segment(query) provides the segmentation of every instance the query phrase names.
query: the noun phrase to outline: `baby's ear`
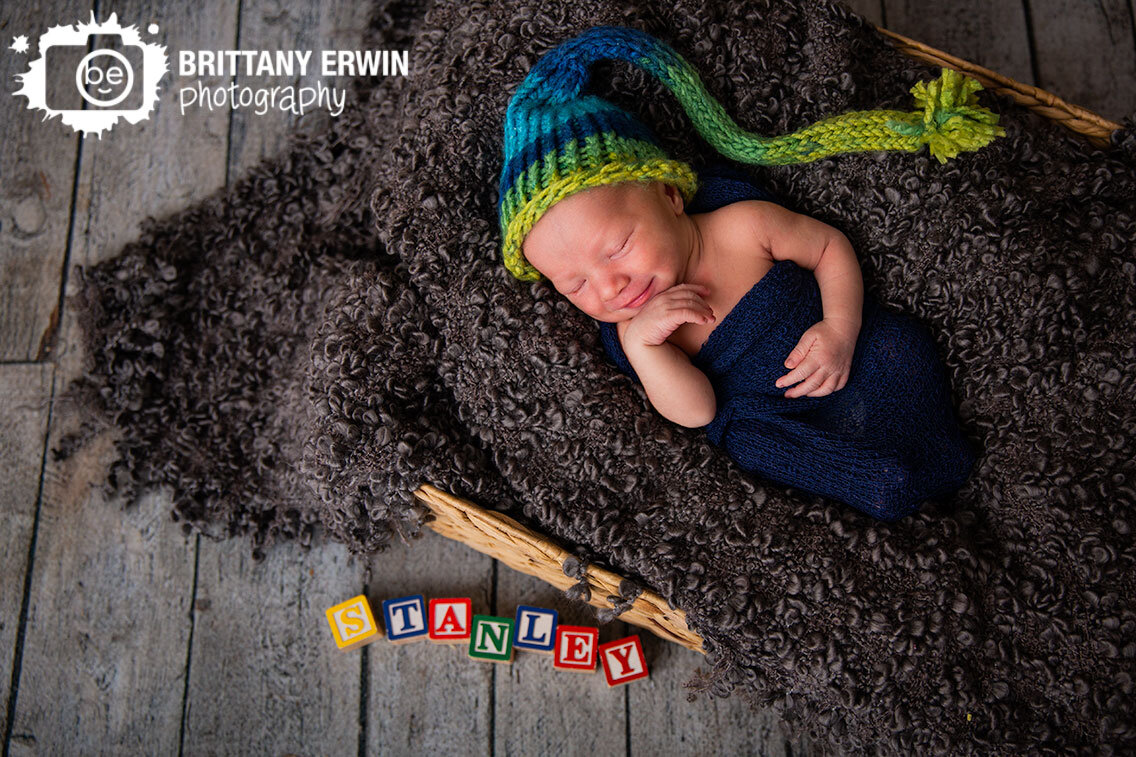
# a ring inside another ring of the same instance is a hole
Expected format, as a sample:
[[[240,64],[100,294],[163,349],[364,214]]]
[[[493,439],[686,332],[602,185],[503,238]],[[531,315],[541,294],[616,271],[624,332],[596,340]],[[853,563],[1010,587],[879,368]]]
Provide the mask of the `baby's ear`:
[[[680,190],[674,186],[663,182],[658,182],[662,188],[663,197],[676,212],[677,214],[681,214],[684,210],[684,199]]]

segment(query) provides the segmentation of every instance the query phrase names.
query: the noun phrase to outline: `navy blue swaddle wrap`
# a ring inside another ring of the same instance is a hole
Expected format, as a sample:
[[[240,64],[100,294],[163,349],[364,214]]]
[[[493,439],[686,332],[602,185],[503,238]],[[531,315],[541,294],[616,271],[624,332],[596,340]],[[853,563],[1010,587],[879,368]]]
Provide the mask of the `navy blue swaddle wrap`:
[[[846,387],[823,397],[786,398],[774,382],[788,372],[783,363],[804,332],[823,318],[819,286],[812,272],[784,259],[776,262],[715,328],[692,362],[711,380],[717,402],[717,414],[705,430],[711,443],[723,448],[743,469],[775,481],[847,504],[883,521],[894,521],[917,510],[921,501],[954,492],[965,482],[977,457],[960,432],[944,370],[928,329],[912,317],[887,310],[865,294],[861,326]],[[700,173],[701,188],[687,210],[692,213],[707,212],[736,201],[755,199],[778,201],[727,166],[716,166]],[[621,371],[638,380],[620,345],[614,324],[598,322],[606,352]]]

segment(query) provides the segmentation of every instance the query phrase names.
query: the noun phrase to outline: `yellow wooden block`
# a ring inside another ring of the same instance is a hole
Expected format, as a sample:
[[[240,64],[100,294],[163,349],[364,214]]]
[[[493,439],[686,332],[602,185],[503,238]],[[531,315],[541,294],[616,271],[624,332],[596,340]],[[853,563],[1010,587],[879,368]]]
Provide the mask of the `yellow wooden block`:
[[[326,610],[326,615],[337,645],[340,650],[350,650],[372,642],[382,637],[382,633],[376,623],[368,601],[365,595],[359,595]]]

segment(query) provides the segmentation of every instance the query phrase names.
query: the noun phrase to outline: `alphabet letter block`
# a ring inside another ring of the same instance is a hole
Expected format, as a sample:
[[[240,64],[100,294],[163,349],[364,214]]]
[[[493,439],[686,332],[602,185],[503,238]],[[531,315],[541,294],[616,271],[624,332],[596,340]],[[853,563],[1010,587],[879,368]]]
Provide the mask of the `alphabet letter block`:
[[[326,615],[338,648],[342,650],[354,649],[383,637],[376,624],[368,601],[365,595],[360,595],[327,609]]]
[[[423,595],[413,595],[405,597],[384,600],[381,604],[389,642],[398,644],[423,640],[427,637],[426,614],[426,609]]]
[[[515,648],[548,654],[552,653],[555,646],[558,615],[557,611],[530,606],[520,605],[517,609],[515,620],[515,630],[516,634],[513,643]]]
[[[475,615],[473,619],[471,639],[468,653],[470,657],[487,661],[512,663],[513,647],[512,643],[514,622],[513,618],[508,618],[480,615]]]
[[[624,684],[637,679],[648,677],[648,670],[638,634],[627,637],[601,645],[598,648],[608,686],[612,687]]]
[[[555,653],[553,663],[555,669],[588,673],[594,672],[596,666],[598,639],[599,633],[598,628],[561,625],[557,628]]]
[[[471,634],[472,602],[470,598],[445,598],[441,599],[431,598],[429,602],[429,638],[431,642],[442,644],[456,644],[469,642]]]

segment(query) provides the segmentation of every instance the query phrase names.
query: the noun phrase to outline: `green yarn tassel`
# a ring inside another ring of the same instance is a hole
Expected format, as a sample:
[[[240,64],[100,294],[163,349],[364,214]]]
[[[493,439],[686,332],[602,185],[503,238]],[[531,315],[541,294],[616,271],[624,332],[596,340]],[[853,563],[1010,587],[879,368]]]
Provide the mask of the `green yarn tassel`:
[[[931,154],[942,163],[964,151],[975,151],[1006,133],[997,124],[999,115],[978,104],[976,93],[984,88],[978,81],[951,69],[943,68],[939,80],[918,83],[911,91],[920,110],[909,112],[886,110],[855,111],[828,118],[787,135],[765,137],[742,129],[725,112],[721,105],[708,94],[701,81],[689,66],[683,65],[669,71],[668,83],[686,110],[699,133],[723,155],[740,162],[762,165],[785,165],[805,163],[842,153],[885,150],[918,151],[925,144],[929,146]]]
[[[919,82],[911,91],[922,111],[888,124],[889,128],[903,134],[915,137],[929,146],[931,154],[942,163],[964,151],[975,151],[987,145],[997,137],[1006,135],[1004,130],[997,125],[999,116],[978,104],[976,93],[983,88],[978,81],[951,69],[943,68],[939,79],[931,82]]]

